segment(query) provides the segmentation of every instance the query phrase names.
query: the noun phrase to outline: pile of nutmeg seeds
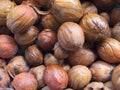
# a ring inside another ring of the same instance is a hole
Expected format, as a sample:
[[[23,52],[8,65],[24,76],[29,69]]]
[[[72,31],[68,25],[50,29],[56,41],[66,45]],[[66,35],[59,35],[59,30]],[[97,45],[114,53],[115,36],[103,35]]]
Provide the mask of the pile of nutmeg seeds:
[[[120,90],[120,0],[0,0],[0,90]]]

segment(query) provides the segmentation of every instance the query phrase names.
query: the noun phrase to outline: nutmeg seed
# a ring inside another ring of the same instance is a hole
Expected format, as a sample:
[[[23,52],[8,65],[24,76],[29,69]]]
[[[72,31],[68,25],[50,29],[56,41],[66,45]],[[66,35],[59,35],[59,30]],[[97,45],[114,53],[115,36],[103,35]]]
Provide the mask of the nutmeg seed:
[[[94,80],[104,82],[110,80],[112,73],[112,72],[114,68],[113,66],[105,62],[101,61],[98,61],[94,62],[90,67],[90,71],[91,69],[92,75],[94,77],[92,77]],[[102,73],[101,74],[101,72],[102,72]]]
[[[42,52],[38,49],[37,45],[34,44],[34,45],[29,46],[25,51],[25,57],[28,63],[33,66],[37,66],[43,63],[43,56]]]
[[[48,66],[47,66],[45,70],[43,78],[48,87],[52,90],[61,90],[65,89],[68,83],[68,76],[66,72],[65,70],[64,72],[64,70],[61,66],[53,64]]]
[[[82,47],[84,43],[84,34],[81,27],[76,23],[72,22],[67,22],[63,23],[60,27],[58,31],[58,36],[57,34],[59,44],[62,45],[60,46],[66,50],[70,51],[74,51],[80,48],[82,48]]]
[[[112,76],[111,80],[114,87],[114,90],[120,90],[120,76],[119,78],[120,74],[120,65],[118,65],[114,70],[112,74]]]
[[[69,79],[69,83],[70,87],[71,87],[76,90],[82,89],[83,87],[89,83],[92,77],[91,71],[85,66],[83,65],[78,65],[74,66],[70,69],[68,73]]]
[[[11,86],[17,90],[37,90],[37,81],[33,75],[29,73],[25,72],[21,73],[14,77],[14,79],[11,83]]]
[[[30,73],[32,73],[36,79],[38,83],[38,88],[41,89],[44,85],[45,87],[45,83],[43,79],[44,71],[46,67],[43,65],[42,65],[35,67],[31,68]]]
[[[6,67],[6,69],[10,76],[13,78],[18,74],[24,72],[28,72],[29,71],[29,67],[26,62],[23,56],[15,56],[15,57],[11,59],[8,63]]]
[[[8,75],[6,70],[2,68],[0,68],[0,87],[4,88],[2,87],[8,87],[10,83],[10,79],[9,75]],[[0,88],[0,90],[1,90],[1,89]]]
[[[44,51],[42,52],[47,52],[51,51],[54,46],[54,45],[57,41],[57,36],[55,32],[54,32],[50,29],[44,29],[43,31],[39,33],[37,43],[39,47]]]
[[[71,21],[75,21],[75,22],[79,21],[79,20],[83,15],[83,11],[81,6],[81,2],[78,0],[51,0],[52,10],[53,14],[59,22],[63,23],[64,22]]]
[[[21,33],[25,32],[28,28],[34,24],[38,18],[38,17],[36,13],[33,9],[34,8],[29,7],[31,6],[23,5],[19,5],[17,6],[10,11],[7,16],[7,26],[11,31],[13,33]]]
[[[83,11],[84,15],[88,13],[96,13],[97,15],[98,11],[96,7],[93,3],[86,1],[85,0],[82,4]]]
[[[117,40],[113,38],[107,38],[107,39],[103,41],[103,42],[98,45],[97,50],[98,54],[100,57],[101,58],[106,61],[110,63],[119,63],[120,61],[120,42]]]
[[[109,26],[109,25],[106,19],[101,16],[97,14],[88,13],[90,14],[86,14],[82,19],[80,22],[80,25],[83,30],[83,31],[85,35],[86,40],[89,41],[96,42],[100,42],[105,39],[111,36],[111,32]]]
[[[11,2],[13,1],[7,0],[0,0],[0,25],[6,25],[7,14],[9,13],[11,9],[12,9],[16,6],[15,3]]]
[[[83,65],[87,66],[94,62],[94,61],[96,58],[95,54],[93,53],[94,52],[89,49],[82,48],[74,52],[71,52],[68,57],[67,60],[69,60],[70,64],[73,65]]]
[[[18,49],[18,48],[14,40],[11,36],[2,34],[0,36],[0,57],[2,58],[6,58],[4,59],[12,57],[13,56],[17,53]]]
[[[37,37],[39,32],[39,30],[34,26],[30,26],[32,27],[29,27],[27,31],[21,34],[19,33],[14,34],[15,41],[19,44],[22,45],[28,45],[33,43]]]

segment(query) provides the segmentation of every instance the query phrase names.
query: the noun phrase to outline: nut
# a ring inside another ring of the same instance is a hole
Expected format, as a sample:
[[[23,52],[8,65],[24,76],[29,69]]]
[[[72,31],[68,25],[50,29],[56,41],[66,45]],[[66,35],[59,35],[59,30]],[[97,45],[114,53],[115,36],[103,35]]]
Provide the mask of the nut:
[[[82,48],[74,52],[72,52],[70,53],[67,59],[68,59],[71,65],[86,65],[87,66],[91,64],[92,62],[93,64],[93,62],[96,58],[95,54],[93,53],[94,52],[89,49]]]
[[[78,0],[51,0],[52,10],[53,14],[59,22],[64,23],[62,22],[73,21],[79,21],[79,19],[83,16],[83,12],[80,1]]]
[[[62,48],[64,48],[66,50],[70,51],[74,51],[78,49],[83,47],[84,41],[84,35],[82,29],[77,23],[71,22],[66,22],[64,23],[60,26],[60,27],[58,31],[58,41]]]
[[[21,73],[14,77],[14,78],[11,84],[12,87],[16,89],[14,90],[37,90],[37,81],[33,75],[29,73],[25,72],[24,72],[22,73]]]
[[[92,73],[92,77],[95,81],[99,81],[104,82],[110,80],[112,73],[112,72],[114,68],[113,66],[105,62],[101,61],[97,61],[93,63],[90,67],[90,69]],[[101,74],[101,72],[102,72],[102,73]]]
[[[0,87],[3,87],[1,88],[9,86],[10,82],[10,78],[6,71],[4,70],[6,69],[0,68]],[[1,90],[1,89],[0,88],[0,90]]]
[[[61,60],[67,58],[68,56],[68,52],[62,48],[58,42],[57,42],[54,47],[53,49],[54,53],[54,56],[59,59]]]
[[[120,8],[114,8],[111,12],[111,16],[110,14],[112,24],[114,25],[119,22],[120,22],[120,15],[119,17],[120,13]]]
[[[97,14],[88,13],[90,14],[86,14],[82,19],[80,23],[81,28],[82,28],[85,35],[86,40],[88,41],[95,42],[99,42],[111,36],[111,32],[107,21],[106,20],[106,19],[101,16]]]
[[[24,72],[28,72],[29,70],[29,68],[23,56],[15,56],[15,57],[11,59],[8,63],[6,67],[6,69],[10,76],[13,78],[18,74]]]
[[[11,2],[13,1],[7,0],[0,0],[0,25],[6,25],[7,14],[9,13],[11,9],[12,9],[16,6],[15,3]]]
[[[76,90],[81,89],[90,82],[90,81],[92,77],[92,75],[90,71],[86,66],[81,65],[77,65],[75,66],[74,66],[70,69],[68,73],[69,79],[69,83],[70,87],[71,87]]]
[[[17,53],[18,49],[18,48],[14,40],[11,36],[2,34],[0,36],[0,57],[2,58],[6,58],[4,59],[12,57],[13,56]]]
[[[92,0],[97,7],[98,9],[105,10],[111,9],[115,3],[115,0]]]
[[[118,22],[118,23],[114,25],[113,29],[111,31],[112,37],[119,41],[120,41],[120,22]]]
[[[35,26],[31,26],[26,32],[21,34],[19,33],[14,34],[15,41],[19,44],[22,45],[28,45],[33,43],[37,37],[39,32],[39,31]]]
[[[103,41],[103,42],[98,45],[97,50],[98,54],[100,57],[101,58],[106,61],[110,63],[116,63],[120,62],[120,42],[118,40],[111,38],[107,38],[107,39]]]
[[[111,80],[114,87],[114,90],[120,90],[120,76],[119,78],[120,74],[120,65],[118,65],[114,70],[112,74],[112,76]]]
[[[52,90],[62,90],[67,87],[68,81],[68,76],[66,72],[62,67],[58,65],[53,64],[48,66],[47,66],[45,70],[43,78],[48,87]]]
[[[82,7],[84,15],[90,13],[96,13],[97,15],[98,11],[96,7],[93,3],[86,1],[85,0],[82,4]]]
[[[53,14],[49,13],[51,14],[48,14],[42,17],[41,23],[44,28],[48,29],[52,29],[53,31],[57,31],[60,25],[60,24],[56,18],[55,18]]]
[[[99,14],[101,16],[105,18],[108,22],[109,24],[110,20],[110,16],[107,12],[103,12]]]
[[[44,79],[43,81],[43,76],[45,68],[45,66],[43,65],[42,65],[35,67],[31,68],[30,73],[32,73],[36,79],[38,83],[38,88],[41,89],[44,85],[45,87]]]
[[[28,63],[33,66],[37,66],[43,63],[43,54],[42,53],[35,44],[30,46],[25,50],[25,57]]]
[[[59,60],[53,55],[50,53],[46,54],[45,53],[44,60],[44,64],[47,66],[53,64],[59,64]]]
[[[37,43],[39,47],[44,51],[42,52],[47,52],[51,51],[54,46],[54,45],[57,41],[57,37],[56,33],[55,33],[50,29],[44,29],[43,31],[39,33]]]
[[[37,14],[36,13],[30,6],[24,5],[19,5],[17,6],[10,11],[7,16],[7,26],[11,31],[13,33],[22,33],[26,31],[27,29],[28,31],[28,28],[34,24],[38,18]]]
[[[105,86],[104,85],[102,82],[92,82],[88,84],[84,89],[85,90],[111,90]]]

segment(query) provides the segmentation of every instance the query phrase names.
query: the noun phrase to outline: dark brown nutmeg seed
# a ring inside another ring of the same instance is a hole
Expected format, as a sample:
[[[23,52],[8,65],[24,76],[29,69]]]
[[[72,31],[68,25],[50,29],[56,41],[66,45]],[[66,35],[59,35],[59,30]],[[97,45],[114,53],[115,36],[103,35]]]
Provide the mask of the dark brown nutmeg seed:
[[[43,60],[43,55],[41,51],[40,51],[36,45],[32,45],[28,47],[25,51],[25,57],[28,63],[33,66],[37,66],[41,64],[42,64]]]
[[[115,3],[115,0],[92,0],[97,7],[98,9],[105,10],[111,9]]]
[[[39,33],[37,43],[40,48],[45,52],[47,52],[51,51],[57,41],[57,36],[55,32],[54,32],[50,29],[44,29],[43,31]]]
[[[113,9],[112,9],[110,17],[111,17],[111,23],[114,25],[119,22],[120,22],[120,8],[115,8]]]

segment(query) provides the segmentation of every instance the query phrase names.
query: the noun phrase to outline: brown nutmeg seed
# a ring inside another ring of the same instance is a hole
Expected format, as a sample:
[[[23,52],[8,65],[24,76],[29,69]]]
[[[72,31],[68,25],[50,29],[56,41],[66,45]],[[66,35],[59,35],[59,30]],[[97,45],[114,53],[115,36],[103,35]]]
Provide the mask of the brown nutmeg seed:
[[[106,61],[110,63],[116,63],[120,62],[120,42],[117,40],[113,38],[107,38],[107,39],[103,41],[103,42],[98,45],[97,50],[98,54],[100,57],[101,58]]]
[[[29,45],[33,43],[34,43],[34,42],[38,35],[39,31],[35,26],[32,26],[28,28],[26,32],[22,33],[15,33],[14,36],[15,41],[20,45]]]
[[[111,79],[114,89],[115,90],[120,90],[120,76],[119,78],[120,74],[120,65],[118,65],[114,70],[112,74],[112,78]]]
[[[79,19],[83,16],[83,11],[81,6],[81,2],[78,0],[51,0],[52,10],[53,14],[59,22],[62,22],[60,23],[71,21],[72,23],[72,21],[76,22],[80,20]]]
[[[44,71],[46,67],[43,65],[42,65],[35,67],[31,68],[30,73],[32,73],[36,79],[38,83],[38,88],[41,89],[44,85],[45,87],[45,83],[43,79]]]
[[[58,31],[58,36],[57,34],[59,45],[60,43],[61,47],[65,49],[66,50],[70,51],[74,51],[78,49],[83,47],[84,41],[84,34],[82,29],[77,23],[71,22],[67,22],[63,23],[60,27]]]
[[[82,4],[83,11],[84,15],[88,13],[96,13],[97,15],[98,11],[96,7],[93,3],[86,1],[85,0]]]
[[[42,52],[38,49],[37,45],[34,44],[34,45],[29,46],[25,51],[25,57],[28,63],[33,66],[37,66],[43,63],[43,56]]]
[[[11,31],[13,33],[22,33],[26,31],[27,31],[27,29],[35,23],[38,18],[37,14],[36,13],[33,9],[32,7],[25,5],[19,5],[17,6],[10,11],[7,16],[7,26]]]
[[[0,57],[2,58],[6,58],[4,59],[12,57],[13,56],[17,53],[18,49],[18,48],[14,40],[11,36],[2,34],[0,36]]]
[[[80,24],[79,24],[83,30],[83,31],[85,35],[86,40],[89,41],[96,42],[100,42],[107,38],[111,36],[111,33],[109,25],[106,19],[101,16],[97,14],[96,14],[89,13],[85,15],[80,22]]]
[[[14,77],[13,81],[11,82],[11,86],[17,90],[37,90],[37,81],[33,75],[29,73],[25,72],[21,73]]]
[[[1,68],[0,69],[0,87],[4,88],[2,87],[8,87],[10,83],[10,78],[5,69]],[[0,90],[1,90],[1,89],[0,88]]]
[[[40,48],[45,52],[47,52],[51,51],[54,46],[54,45],[57,41],[57,36],[55,32],[54,32],[50,29],[44,29],[43,31],[39,33],[37,43]]]
[[[47,54],[45,54],[44,59],[44,64],[47,66],[53,64],[59,64],[59,61],[53,54],[49,53]]]
[[[15,56],[15,57],[11,59],[8,63],[6,67],[6,69],[10,76],[13,78],[18,74],[24,72],[28,72],[29,70],[29,68],[23,56]]]
[[[66,89],[66,87],[68,83],[68,76],[66,72],[62,67],[58,65],[53,64],[48,66],[47,66],[45,70],[44,75],[43,77],[45,82],[50,89],[53,90],[63,90],[65,87]]]
[[[92,77],[95,81],[99,81],[104,82],[110,80],[112,73],[112,72],[114,68],[113,66],[105,62],[101,61],[98,61],[94,62],[90,67],[90,71],[91,69],[92,75],[94,77]],[[101,72],[102,72],[102,73],[101,74]]]
[[[68,73],[69,79],[69,83],[70,87],[71,87],[76,90],[82,89],[83,87],[89,83],[92,77],[91,71],[85,66],[81,65],[78,65],[74,66],[70,69]]]
[[[94,61],[96,58],[95,54],[94,53],[94,52],[89,49],[82,48],[74,52],[72,52],[70,53],[67,59],[68,59],[71,65],[83,65],[87,66],[94,62]]]

